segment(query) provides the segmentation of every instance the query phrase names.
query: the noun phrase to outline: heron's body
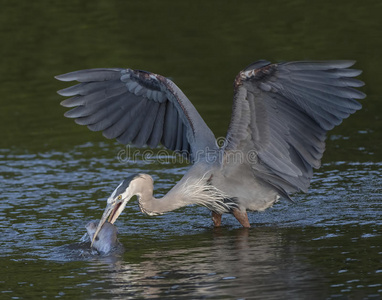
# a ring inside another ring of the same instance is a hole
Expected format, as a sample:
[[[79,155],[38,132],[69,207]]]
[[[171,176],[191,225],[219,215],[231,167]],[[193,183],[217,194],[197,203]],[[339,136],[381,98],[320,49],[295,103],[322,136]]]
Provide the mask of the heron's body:
[[[149,175],[141,174],[128,177],[117,187],[108,200],[108,204],[98,229],[107,218],[113,224],[133,194],[137,195],[142,212],[152,215],[161,214],[191,204],[204,205],[212,211],[215,225],[219,227],[222,213],[232,213],[244,227],[249,227],[246,211],[261,211],[274,204],[280,196],[289,199],[289,195],[297,191],[306,192],[313,174],[313,168],[319,168],[325,147],[326,132],[362,107],[356,100],[366,96],[355,88],[362,86],[363,82],[353,78],[362,72],[348,68],[354,64],[350,61],[289,62],[274,64],[264,61],[259,61],[249,66],[238,74],[234,83],[234,95],[231,121],[223,144],[218,146],[214,135],[190,101],[172,81],[162,76],[144,71],[127,69],[93,69],[74,72],[58,76],[58,80],[67,81],[77,80],[81,83],[58,92],[64,96],[75,96],[61,102],[64,107],[76,107],[64,114],[93,131],[103,131],[104,137],[113,138],[124,144],[154,147],[160,144],[169,149],[179,152],[190,160],[192,166],[180,181],[161,199],[153,198],[153,180]]]

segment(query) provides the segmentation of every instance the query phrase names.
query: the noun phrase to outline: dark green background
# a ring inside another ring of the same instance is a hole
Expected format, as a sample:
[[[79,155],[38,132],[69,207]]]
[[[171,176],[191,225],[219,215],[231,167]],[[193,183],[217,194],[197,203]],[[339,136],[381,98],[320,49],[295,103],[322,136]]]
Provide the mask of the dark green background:
[[[380,73],[382,40],[381,36],[382,22],[380,16],[382,5],[379,1],[259,1],[242,1],[235,3],[228,1],[72,1],[9,1],[3,5],[0,14],[1,42],[0,53],[1,99],[0,125],[2,129],[0,147],[5,148],[14,147],[19,150],[42,151],[80,144],[86,141],[103,141],[101,134],[92,134],[61,117],[64,111],[58,104],[62,99],[54,92],[67,85],[55,81],[52,76],[79,69],[101,67],[127,67],[148,70],[170,77],[181,87],[195,105],[217,136],[225,136],[231,110],[232,84],[237,72],[258,58],[273,61],[312,59],[357,59],[356,67],[365,71],[361,77],[366,83],[364,90],[369,97],[363,102],[364,108],[332,133],[350,138],[336,142],[341,144],[340,156],[336,156],[336,151],[327,151],[325,161],[338,160],[349,152],[342,149],[362,147],[375,155],[365,157],[355,151],[349,154],[363,160],[375,160],[379,153],[376,141],[381,141],[381,103],[378,96],[381,92]]]

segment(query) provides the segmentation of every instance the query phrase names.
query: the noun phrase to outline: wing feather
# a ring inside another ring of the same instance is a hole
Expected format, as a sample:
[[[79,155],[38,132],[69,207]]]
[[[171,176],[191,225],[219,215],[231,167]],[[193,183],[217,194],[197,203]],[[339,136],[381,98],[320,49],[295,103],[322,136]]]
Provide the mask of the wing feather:
[[[182,140],[183,130],[183,124],[181,118],[178,118],[177,132],[176,137],[176,141],[175,150],[177,151],[182,150],[182,146],[183,138]]]
[[[155,125],[152,132],[151,133],[147,143],[150,147],[155,147],[159,144],[161,140],[163,135],[164,121],[166,109],[166,103],[161,103],[158,109],[158,111],[155,120]]]
[[[114,119],[110,119],[108,115],[105,119],[109,119],[113,124],[107,128],[103,131],[103,135],[107,138],[111,139],[116,138],[122,135],[125,131],[129,129],[130,125],[134,122],[135,117],[139,111],[142,111],[141,107],[144,105],[144,102],[137,98],[131,95],[129,98],[130,102],[126,103],[126,110],[124,106],[123,106],[118,109],[123,112],[122,118]],[[123,141],[119,141],[120,143],[125,144]]]
[[[93,131],[99,131],[104,130],[115,124],[115,120],[120,120],[126,112],[133,108],[133,106],[137,104],[133,101],[126,101],[125,95],[120,95],[115,100],[117,101],[114,104],[110,101],[108,106],[103,109],[97,111],[92,115],[75,119],[75,122],[80,125],[88,125],[88,128]]]
[[[155,126],[156,115],[160,104],[156,102],[148,106],[147,110],[145,114],[145,121],[142,126],[138,134],[132,142],[132,144],[136,145],[137,147],[141,147],[146,144],[149,138],[150,134],[153,130],[154,124]]]
[[[128,126],[124,128],[124,132],[118,137],[117,136],[117,141],[118,141],[123,144],[130,144],[138,134],[140,129],[144,122],[147,113],[148,101],[145,99],[140,101],[138,105],[134,108],[136,108],[136,113],[129,119],[132,120]]]
[[[176,126],[178,122],[178,117],[176,113],[174,105],[168,104],[166,108],[165,120],[164,125],[164,134],[162,137],[162,144],[166,146],[168,148],[172,150],[176,149],[175,148],[176,142],[176,136],[177,130]]]

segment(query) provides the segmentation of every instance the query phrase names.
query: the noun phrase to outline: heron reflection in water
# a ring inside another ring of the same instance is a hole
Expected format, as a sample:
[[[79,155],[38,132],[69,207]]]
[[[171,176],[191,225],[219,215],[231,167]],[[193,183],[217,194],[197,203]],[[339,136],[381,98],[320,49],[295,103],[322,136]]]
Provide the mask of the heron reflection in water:
[[[61,96],[74,96],[61,102],[64,107],[76,107],[65,113],[65,117],[74,118],[76,123],[87,126],[91,131],[102,131],[105,137],[111,139],[115,138],[122,144],[155,147],[161,144],[168,149],[176,151],[187,157],[192,165],[180,181],[165,195],[159,199],[153,197],[153,180],[150,175],[140,174],[129,176],[119,184],[108,199],[106,208],[94,236],[93,241],[105,221],[115,222],[132,196],[137,195],[139,207],[144,214],[157,215],[193,204],[202,205],[211,210],[214,226],[220,226],[223,213],[232,213],[242,226],[250,227],[246,211],[261,211],[271,206],[281,197],[291,200],[290,195],[298,191],[306,192],[313,174],[313,168],[319,168],[325,145],[326,132],[341,123],[344,119],[362,107],[355,99],[363,99],[365,94],[355,89],[364,85],[362,81],[355,79],[362,71],[350,69],[354,61],[303,61],[276,63],[261,60],[250,65],[239,73],[234,82],[234,93],[231,119],[224,144],[219,146],[213,133],[184,93],[169,79],[160,75],[140,70],[113,68],[81,70],[57,76],[57,80],[81,82],[77,85],[58,91]],[[240,161],[236,160],[238,152],[243,154]]]

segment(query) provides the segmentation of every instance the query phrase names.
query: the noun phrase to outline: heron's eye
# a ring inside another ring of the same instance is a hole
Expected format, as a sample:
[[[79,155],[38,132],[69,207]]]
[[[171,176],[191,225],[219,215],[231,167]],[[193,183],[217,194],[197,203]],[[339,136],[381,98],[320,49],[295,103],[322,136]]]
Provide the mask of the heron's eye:
[[[122,199],[122,195],[119,195],[117,199],[120,200]]]

